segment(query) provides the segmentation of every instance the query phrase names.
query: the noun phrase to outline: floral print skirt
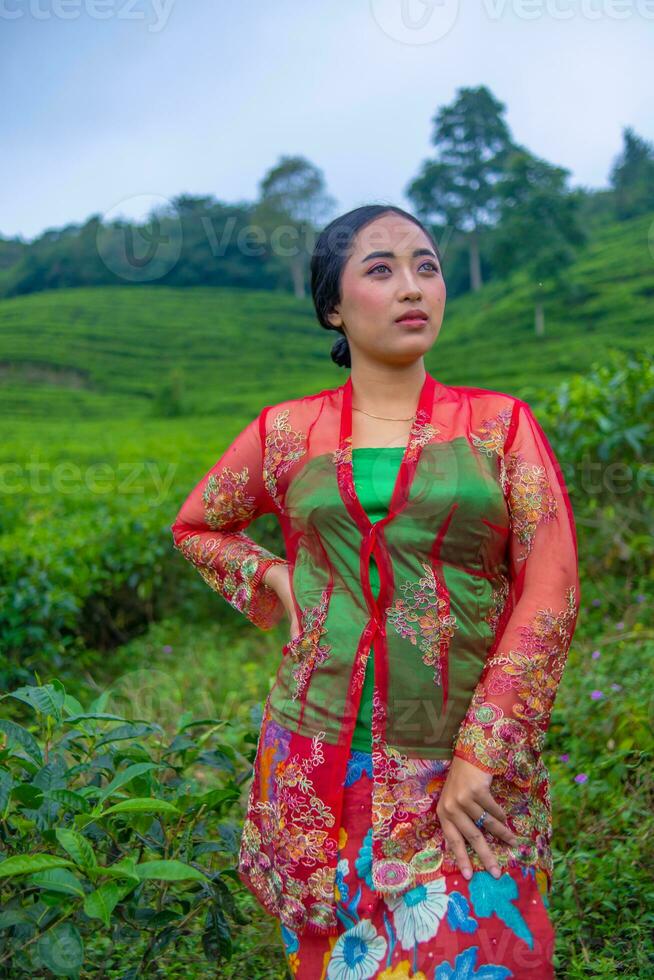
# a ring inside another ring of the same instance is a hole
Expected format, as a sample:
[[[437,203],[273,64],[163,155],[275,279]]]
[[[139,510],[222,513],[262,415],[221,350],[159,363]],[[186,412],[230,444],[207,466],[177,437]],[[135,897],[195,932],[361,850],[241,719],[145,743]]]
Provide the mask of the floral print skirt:
[[[549,917],[547,897],[532,867],[506,868],[497,880],[486,870],[475,871],[468,881],[459,873],[451,873],[412,888],[400,896],[384,897],[371,889],[371,819],[372,755],[352,749],[347,763],[336,878],[338,936],[298,935],[281,923],[279,927],[290,973],[296,980],[363,980],[367,978],[433,980],[502,980],[506,978],[547,980],[554,977],[552,959],[556,932]]]

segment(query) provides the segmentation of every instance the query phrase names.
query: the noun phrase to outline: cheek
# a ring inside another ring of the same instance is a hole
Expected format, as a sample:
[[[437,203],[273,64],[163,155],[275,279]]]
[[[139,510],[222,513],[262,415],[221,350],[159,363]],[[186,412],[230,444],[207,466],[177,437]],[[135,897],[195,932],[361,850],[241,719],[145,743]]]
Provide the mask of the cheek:
[[[363,319],[372,316],[377,318],[380,312],[388,310],[389,297],[379,282],[375,284],[364,280],[356,283],[350,290],[350,300],[352,307],[356,309]]]
[[[445,302],[447,290],[444,280],[441,278],[435,282],[433,288],[429,292],[430,299],[435,304],[441,305]]]
[[[389,290],[385,290],[380,283],[376,283],[376,289],[371,289],[372,284],[368,283],[367,288],[365,284],[356,291],[355,301],[362,320],[373,320],[377,328],[383,316],[388,317],[388,310],[393,301],[393,298]]]

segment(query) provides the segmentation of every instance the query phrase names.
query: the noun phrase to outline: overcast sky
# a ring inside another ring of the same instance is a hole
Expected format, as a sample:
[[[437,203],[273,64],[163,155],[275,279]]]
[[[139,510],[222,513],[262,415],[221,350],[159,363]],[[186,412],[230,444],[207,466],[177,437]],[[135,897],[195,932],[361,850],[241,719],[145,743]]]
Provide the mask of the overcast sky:
[[[623,127],[630,124],[644,138],[654,140],[651,63],[654,52],[654,0],[407,0],[259,0],[226,3],[221,0],[0,0],[0,235],[32,238],[45,229],[84,220],[94,213],[142,216],[145,202],[181,194],[212,194],[224,201],[254,200],[260,179],[282,154],[301,154],[320,167],[340,211],[379,200],[411,207],[403,191],[431,150],[432,119],[439,107],[452,101],[459,87],[485,84],[507,107],[506,118],[514,139],[545,159],[570,169],[572,185],[606,186],[610,166],[621,145]]]

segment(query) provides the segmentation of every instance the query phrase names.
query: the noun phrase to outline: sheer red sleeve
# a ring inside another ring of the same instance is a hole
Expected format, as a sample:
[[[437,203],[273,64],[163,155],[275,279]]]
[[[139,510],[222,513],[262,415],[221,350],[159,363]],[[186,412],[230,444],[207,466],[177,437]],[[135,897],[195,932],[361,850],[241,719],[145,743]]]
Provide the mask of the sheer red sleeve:
[[[261,414],[248,424],[189,494],[171,527],[175,547],[195,566],[208,585],[262,630],[270,629],[281,620],[285,612],[284,605],[274,591],[263,584],[262,577],[271,564],[286,562],[244,534],[244,529],[262,513],[274,511],[274,505],[266,489],[263,470],[264,418]]]
[[[564,669],[577,618],[580,596],[576,530],[571,506],[561,469],[547,438],[527,403],[516,400],[501,457],[501,479],[509,513],[509,535],[507,545],[508,579],[505,602],[497,624],[496,635],[468,709],[454,740],[454,754],[495,775],[501,774],[523,786],[527,784],[537,756],[542,748],[557,690]]]

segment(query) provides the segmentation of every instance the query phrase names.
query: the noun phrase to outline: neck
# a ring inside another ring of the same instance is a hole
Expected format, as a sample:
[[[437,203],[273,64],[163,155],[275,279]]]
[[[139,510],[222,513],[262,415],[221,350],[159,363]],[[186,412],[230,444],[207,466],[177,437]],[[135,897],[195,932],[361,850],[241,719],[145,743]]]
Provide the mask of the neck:
[[[377,364],[352,365],[351,380],[354,406],[380,416],[410,416],[415,410],[419,393],[424,383],[427,374],[422,357],[411,364],[399,367]]]

